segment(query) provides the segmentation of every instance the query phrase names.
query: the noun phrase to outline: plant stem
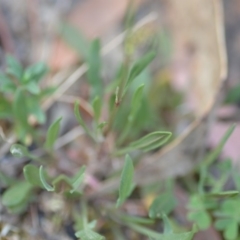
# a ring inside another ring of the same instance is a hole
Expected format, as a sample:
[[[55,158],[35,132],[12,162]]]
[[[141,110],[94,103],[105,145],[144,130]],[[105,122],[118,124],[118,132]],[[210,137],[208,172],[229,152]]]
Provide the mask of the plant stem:
[[[83,219],[83,225],[85,229],[87,227],[88,219],[87,212],[87,208],[85,199],[82,199],[81,203],[81,207]]]
[[[114,123],[115,118],[120,105],[123,99],[123,95],[124,87],[126,83],[128,75],[130,62],[130,57],[127,55],[126,54],[123,67],[124,71],[122,76],[121,79],[119,88],[117,92],[116,93],[116,98],[115,102],[114,107],[110,115],[109,120],[107,126],[104,131],[103,134],[104,136],[108,136],[107,135],[112,128],[112,127]]]

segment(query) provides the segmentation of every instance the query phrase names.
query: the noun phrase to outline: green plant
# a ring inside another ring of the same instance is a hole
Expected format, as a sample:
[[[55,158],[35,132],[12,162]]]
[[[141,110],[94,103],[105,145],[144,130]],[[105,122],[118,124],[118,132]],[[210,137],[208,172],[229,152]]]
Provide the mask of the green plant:
[[[174,221],[174,210],[178,202],[174,194],[174,184],[165,181],[161,183],[164,187],[157,186],[157,190],[148,210],[148,216],[134,216],[124,211],[124,206],[128,204],[128,199],[132,199],[141,192],[141,188],[135,181],[134,174],[138,161],[142,154],[159,149],[171,139],[172,133],[166,129],[160,131],[164,125],[158,118],[158,114],[151,115],[153,109],[148,101],[148,97],[151,93],[148,81],[150,76],[148,67],[157,55],[157,51],[152,51],[152,45],[148,46],[148,51],[141,57],[136,57],[137,49],[127,47],[133,28],[128,29],[125,45],[123,61],[118,70],[113,81],[105,86],[101,74],[102,61],[100,51],[101,47],[98,39],[94,40],[89,43],[79,34],[79,40],[78,44],[71,35],[75,32],[71,27],[65,24],[63,29],[67,30],[67,39],[83,57],[88,67],[87,73],[85,77],[91,89],[87,100],[93,113],[91,120],[87,122],[77,100],[73,111],[78,124],[84,129],[93,150],[97,152],[98,164],[101,165],[103,159],[108,161],[109,168],[106,172],[100,171],[95,173],[104,183],[111,178],[116,178],[119,184],[118,192],[114,189],[103,197],[104,201],[99,201],[89,193],[85,177],[89,175],[88,166],[83,165],[71,176],[58,171],[50,171],[57,168],[57,157],[55,153],[55,144],[59,136],[62,118],[59,118],[50,125],[44,139],[40,138],[36,143],[43,153],[41,157],[37,156],[24,143],[28,134],[36,136],[37,127],[29,123],[29,117],[33,114],[39,124],[45,123],[45,115],[40,106],[42,98],[51,93],[52,89],[40,89],[39,82],[45,74],[47,70],[46,66],[41,63],[31,66],[24,70],[14,58],[8,56],[6,74],[2,74],[1,85],[0,117],[11,121],[19,139],[23,144],[16,143],[12,145],[10,151],[15,158],[26,158],[28,162],[24,162],[23,173],[19,178],[11,178],[0,171],[0,180],[4,182],[5,189],[2,199],[3,205],[12,213],[18,214],[25,213],[32,201],[38,205],[38,195],[45,191],[52,195],[60,195],[64,200],[64,205],[70,220],[74,222],[75,237],[84,240],[100,240],[105,239],[104,231],[99,226],[99,221],[103,227],[107,225],[115,239],[126,239],[126,235],[123,229],[127,228],[151,240],[192,240],[196,231],[209,228],[213,223],[217,229],[223,231],[227,240],[235,239],[238,234],[239,216],[232,206],[237,206],[239,198],[237,190],[228,191],[224,189],[227,180],[232,177],[232,169],[230,164],[215,162],[225,143],[233,131],[234,125],[229,129],[215,150],[209,153],[196,169],[197,180],[191,182],[188,218],[194,223],[190,231]],[[113,148],[104,149],[104,143],[110,136],[115,136]],[[111,162],[120,160],[122,169],[111,169]],[[210,171],[213,165],[218,169],[219,177],[218,178]],[[163,232],[155,231],[157,223],[163,228]],[[237,174],[235,176],[236,186],[240,186]],[[175,106],[175,100],[166,106]],[[59,217],[59,221],[65,220]]]
[[[41,100],[45,97],[53,92],[55,90],[52,88],[45,88],[41,89],[40,82],[48,71],[48,69],[45,63],[37,63],[24,69],[21,65],[16,59],[9,55],[6,58],[6,68],[5,72],[0,73],[0,119],[5,119],[13,123],[14,128],[16,133],[20,140],[24,141],[25,143],[27,135],[34,135],[33,122],[28,118],[34,117],[35,121],[40,124],[44,123],[46,119],[45,114],[41,107]]]

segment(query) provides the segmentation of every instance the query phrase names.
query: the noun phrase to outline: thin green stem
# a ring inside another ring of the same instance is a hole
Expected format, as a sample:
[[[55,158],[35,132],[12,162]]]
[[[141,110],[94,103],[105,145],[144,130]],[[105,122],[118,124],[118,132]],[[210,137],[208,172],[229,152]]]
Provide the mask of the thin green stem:
[[[86,228],[88,223],[87,208],[86,202],[85,199],[82,199],[81,204],[81,208],[83,220],[83,224],[84,228]]]

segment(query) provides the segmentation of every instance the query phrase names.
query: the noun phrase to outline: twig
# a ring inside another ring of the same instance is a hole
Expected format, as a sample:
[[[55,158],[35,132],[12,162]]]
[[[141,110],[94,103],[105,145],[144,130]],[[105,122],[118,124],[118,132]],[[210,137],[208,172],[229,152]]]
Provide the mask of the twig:
[[[63,95],[58,99],[57,100],[57,101],[62,102],[73,104],[77,101],[79,102],[79,104],[80,108],[81,108],[91,117],[93,117],[93,111],[91,106],[87,101],[80,97],[68,95]]]
[[[55,100],[59,98],[65,92],[85,73],[86,73],[87,69],[88,69],[86,64],[84,64],[82,65],[70,75],[70,77],[60,85],[53,95],[44,102],[42,106],[44,110],[48,110],[52,105]]]
[[[56,141],[55,148],[55,149],[59,149],[64,146],[68,144],[77,138],[81,135],[83,135],[85,133],[82,127],[80,126],[78,126],[72,129],[64,135],[57,139],[59,140]]]

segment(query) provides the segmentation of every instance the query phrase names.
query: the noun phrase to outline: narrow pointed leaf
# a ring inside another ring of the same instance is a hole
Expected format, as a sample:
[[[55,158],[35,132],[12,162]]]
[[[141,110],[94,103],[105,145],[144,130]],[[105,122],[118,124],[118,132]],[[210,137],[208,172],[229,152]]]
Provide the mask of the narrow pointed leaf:
[[[89,228],[88,228],[77,232],[76,232],[75,236],[78,238],[80,238],[82,240],[103,240],[106,238],[97,233],[93,231]]]
[[[87,134],[94,139],[95,139],[91,132],[90,131],[87,127],[84,121],[83,120],[81,114],[80,116],[79,107],[79,103],[77,102],[75,102],[74,109],[74,113],[76,118],[78,122],[84,129]]]
[[[233,132],[235,128],[235,126],[233,123],[226,132],[217,146],[213,151],[211,151],[201,163],[201,165],[199,165],[200,170],[200,174],[199,187],[198,185],[199,191],[200,193],[204,193],[204,186],[207,174],[207,169],[217,158],[221,152],[225,144]]]
[[[47,65],[43,62],[39,62],[39,63],[34,64],[28,67],[25,71],[23,75],[22,81],[25,83],[35,82],[34,83],[36,84],[35,87],[36,89],[37,84],[35,83],[38,83],[44,76],[48,71],[48,69]],[[33,87],[32,86],[32,90],[35,91],[37,90],[33,90]]]
[[[97,123],[99,119],[101,114],[101,101],[99,97],[95,97],[93,101],[93,104],[92,104],[94,112],[94,117]]]
[[[145,152],[155,149],[161,146],[167,142],[170,138],[172,134],[169,132],[156,131],[145,136],[140,139],[129,144],[128,147],[125,148],[118,151],[117,150],[117,154],[123,154],[132,151],[137,150],[141,150]]]
[[[101,130],[106,126],[107,122],[100,122],[102,123],[98,124],[97,128]]]
[[[124,203],[124,202],[129,196],[131,194],[133,182],[134,168],[132,161],[132,160],[129,155],[126,155],[123,170],[121,175],[119,191],[119,197],[117,201],[117,207],[118,207]]]
[[[6,59],[7,63],[7,73],[15,77],[19,80],[21,79],[23,73],[23,69],[21,65],[15,58],[10,55],[7,55]]]
[[[160,218],[164,215],[162,214],[169,214],[173,210],[176,205],[176,201],[172,193],[163,193],[154,200],[150,207],[149,212],[149,217],[154,219],[156,218]]]
[[[126,222],[130,222],[138,224],[153,224],[155,221],[152,219],[140,217],[128,215],[129,214],[119,214],[119,215],[122,220]]]
[[[156,53],[152,52],[150,52],[148,53],[135,63],[130,71],[130,73],[125,86],[124,90],[123,95],[125,94],[128,88],[133,81],[150,63],[155,57],[156,55]]]
[[[47,191],[54,191],[54,188],[48,184],[46,180],[44,174],[45,176],[44,171],[42,166],[40,166],[39,173],[40,179],[42,184]]]
[[[221,152],[224,146],[229,138],[233,132],[235,128],[235,125],[231,125],[233,126],[230,126],[215,149],[209,154],[207,156],[201,164],[201,165],[208,166],[212,164],[217,158]]]
[[[232,190],[232,191],[216,192],[210,193],[206,193],[205,195],[206,197],[221,198],[227,198],[234,197],[238,195],[239,195],[239,191],[236,191]]]
[[[56,193],[60,193],[68,191],[72,188],[72,185],[70,180],[66,175],[62,174],[61,174],[52,181],[53,188]]]
[[[86,60],[88,56],[89,47],[89,43],[88,42],[81,33],[78,29],[68,23],[65,22],[61,24],[60,29],[60,33],[63,38],[67,44],[75,50],[82,59],[82,57]]]
[[[13,119],[13,115],[11,103],[7,100],[6,99],[5,97],[1,96],[0,97],[0,118],[3,119]],[[1,85],[0,88],[1,90]]]
[[[98,39],[94,39],[90,45],[87,61],[88,66],[89,68],[87,74],[88,79],[92,87],[92,96],[97,96],[95,95],[102,96],[103,90],[102,80],[100,74],[101,76],[101,67],[100,48],[100,40]]]
[[[161,234],[157,232],[145,227],[141,225],[130,223],[127,222],[126,225],[131,228],[137,232],[149,237],[155,240],[163,240],[163,234]]]
[[[13,112],[16,119],[21,125],[21,127],[26,128],[24,129],[28,128],[28,114],[29,116],[27,105],[26,97],[23,89],[19,88],[16,92],[14,96],[13,107]]]
[[[53,150],[54,146],[54,144],[58,136],[60,128],[60,123],[62,119],[62,117],[58,119],[53,123],[52,123],[48,130],[46,139],[45,144],[45,148],[49,150]]]
[[[132,111],[135,109],[137,109],[138,110],[141,105],[141,102],[143,94],[144,87],[145,85],[143,84],[139,86],[136,90],[133,97],[131,105]]]
[[[86,168],[85,166],[82,166],[78,173],[75,175],[71,182],[72,184],[72,190],[69,192],[71,193],[75,192],[82,182],[83,182]]]
[[[166,214],[163,214],[162,219],[163,217],[164,227],[164,234],[174,233],[173,232],[171,223]]]
[[[32,82],[30,82],[26,85],[26,89],[31,93],[35,95],[38,95],[40,92],[41,91],[40,88],[36,82],[30,81]]]

